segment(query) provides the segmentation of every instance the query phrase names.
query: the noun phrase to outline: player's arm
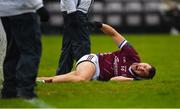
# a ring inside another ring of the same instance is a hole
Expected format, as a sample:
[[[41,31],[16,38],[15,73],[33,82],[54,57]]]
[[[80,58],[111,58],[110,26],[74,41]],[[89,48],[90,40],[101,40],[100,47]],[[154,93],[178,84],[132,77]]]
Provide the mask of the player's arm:
[[[115,29],[110,26],[106,24],[102,24],[102,28],[100,28],[101,30],[102,31],[106,34],[112,37],[116,44],[119,46],[125,39],[122,35],[118,33]]]
[[[98,22],[94,22],[93,25],[97,28],[99,29],[106,34],[112,37],[115,42],[118,46],[121,44],[122,44],[122,42],[126,39],[112,27],[109,25]]]
[[[109,80],[114,81],[133,81],[134,79],[135,78],[130,78],[122,76],[116,76],[118,77],[113,77]]]

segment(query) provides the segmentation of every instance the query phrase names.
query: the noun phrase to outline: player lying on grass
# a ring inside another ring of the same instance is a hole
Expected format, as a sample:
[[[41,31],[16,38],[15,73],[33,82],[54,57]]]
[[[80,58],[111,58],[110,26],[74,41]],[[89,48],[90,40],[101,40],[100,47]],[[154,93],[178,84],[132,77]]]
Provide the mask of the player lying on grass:
[[[61,75],[50,77],[39,77],[38,76],[37,81],[42,81],[46,83],[54,83],[73,82],[88,81],[93,80],[97,80],[106,81],[110,80],[121,81],[126,81],[148,79],[152,79],[154,76],[156,72],[155,68],[151,65],[147,63],[141,63],[140,59],[137,53],[133,47],[127,42],[127,40],[114,29],[110,26],[106,24],[98,23],[100,22],[96,22],[91,24],[91,25],[98,28],[106,34],[112,37],[112,38],[118,46],[120,50],[111,53],[97,54],[89,54],[84,56],[79,60],[78,61],[76,65],[76,70],[63,75]]]

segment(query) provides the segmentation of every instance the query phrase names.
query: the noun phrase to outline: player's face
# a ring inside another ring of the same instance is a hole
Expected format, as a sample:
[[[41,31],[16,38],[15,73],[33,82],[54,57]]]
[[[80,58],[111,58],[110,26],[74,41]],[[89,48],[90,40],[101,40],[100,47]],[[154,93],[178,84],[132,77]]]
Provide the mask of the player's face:
[[[147,78],[149,75],[149,70],[151,67],[152,66],[147,63],[133,63],[131,66],[132,70],[139,76],[143,78]]]

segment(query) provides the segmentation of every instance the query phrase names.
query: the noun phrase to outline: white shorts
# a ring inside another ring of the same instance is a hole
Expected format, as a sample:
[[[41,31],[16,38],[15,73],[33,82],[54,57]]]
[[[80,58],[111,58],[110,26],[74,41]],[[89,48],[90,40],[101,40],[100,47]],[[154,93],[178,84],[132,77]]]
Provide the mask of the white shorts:
[[[100,70],[99,65],[98,56],[95,54],[90,54],[86,55],[82,57],[77,61],[76,66],[79,66],[77,65],[85,61],[89,61],[93,63],[94,64],[96,69],[95,73],[92,78],[92,80],[97,80],[100,74]]]

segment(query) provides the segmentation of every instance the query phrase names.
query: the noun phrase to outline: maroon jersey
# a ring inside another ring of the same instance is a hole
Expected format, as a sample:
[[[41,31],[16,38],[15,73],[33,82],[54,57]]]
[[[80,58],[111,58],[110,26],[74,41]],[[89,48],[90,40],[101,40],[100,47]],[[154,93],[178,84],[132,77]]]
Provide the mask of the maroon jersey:
[[[99,80],[105,81],[110,80],[110,78],[117,76],[122,76],[129,77],[133,78],[134,77],[132,73],[129,68],[133,63],[138,62],[139,64],[140,60],[140,59],[137,53],[133,47],[132,47],[125,39],[119,47],[121,49],[115,52],[102,54],[97,55],[99,56],[99,63],[100,71]]]

